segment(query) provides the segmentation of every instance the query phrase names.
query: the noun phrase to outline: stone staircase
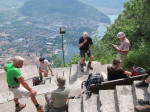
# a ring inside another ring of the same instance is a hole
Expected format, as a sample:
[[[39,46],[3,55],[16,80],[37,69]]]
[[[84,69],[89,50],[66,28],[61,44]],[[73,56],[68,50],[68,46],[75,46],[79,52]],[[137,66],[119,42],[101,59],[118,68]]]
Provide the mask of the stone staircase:
[[[137,99],[146,99],[150,97],[149,93],[147,92],[147,88],[136,88],[134,84],[138,82],[137,81],[130,85],[118,86],[113,90],[101,90],[100,89],[99,94],[93,94],[90,96],[86,95],[88,94],[83,94],[80,98],[76,99],[70,99],[69,102],[68,112],[137,112],[134,110],[134,106],[137,105]],[[53,72],[54,72],[56,76],[52,77],[49,72],[49,76],[46,80],[45,84],[40,85],[36,86],[33,86],[32,82],[32,78],[36,76],[38,76],[38,72],[36,66],[29,66],[23,67],[21,71],[25,79],[29,85],[31,87],[37,91],[37,100],[38,100],[40,104],[45,105],[44,93],[50,92],[56,89],[57,87],[56,83],[55,82],[57,76],[62,75],[66,77],[66,84],[68,88],[70,88],[71,91],[76,89],[80,89],[81,87],[81,83],[87,79],[89,73],[94,73],[92,74],[103,72],[107,74],[107,66],[111,64],[101,65],[100,62],[93,61],[92,65],[94,69],[93,70],[89,70],[89,69],[86,65],[84,68],[84,72],[82,72],[79,68],[79,64],[74,64],[70,67],[66,68],[53,68]],[[14,112],[15,107],[13,106],[15,105],[13,101],[13,95],[10,91],[9,93],[6,82],[6,74],[4,73],[0,73],[0,79],[3,83],[0,87],[4,89],[0,90],[0,110],[3,112]],[[26,103],[26,107],[20,112],[36,112],[36,109],[32,102],[30,98],[25,98],[25,97],[20,99],[21,104],[22,103]],[[51,77],[51,82],[50,80]]]
[[[136,89],[135,84],[139,82],[140,81],[134,81],[133,85],[116,86],[115,90],[101,90],[100,89],[99,94],[92,94],[91,96],[84,94],[81,99],[76,100],[76,99],[69,102],[69,107],[72,108],[68,111],[71,112],[73,111],[69,111],[75,109],[80,111],[77,112],[135,112],[137,111],[133,108],[137,105],[138,105],[137,99],[144,99],[146,100],[150,98],[150,94],[148,92],[146,87],[141,88],[137,88]],[[73,104],[74,105],[78,105],[76,108],[76,106],[72,106],[72,102]],[[82,102],[80,107],[79,105],[79,102]],[[78,106],[78,109],[77,108]]]

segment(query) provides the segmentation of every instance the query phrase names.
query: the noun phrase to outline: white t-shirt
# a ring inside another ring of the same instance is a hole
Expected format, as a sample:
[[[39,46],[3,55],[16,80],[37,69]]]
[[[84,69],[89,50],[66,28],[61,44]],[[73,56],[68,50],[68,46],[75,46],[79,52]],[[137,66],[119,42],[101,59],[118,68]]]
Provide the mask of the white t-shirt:
[[[49,65],[51,64],[47,61],[49,60],[44,60],[44,63],[40,63],[39,61],[39,67],[41,67],[41,69],[45,70],[49,70],[47,69],[48,65]]]

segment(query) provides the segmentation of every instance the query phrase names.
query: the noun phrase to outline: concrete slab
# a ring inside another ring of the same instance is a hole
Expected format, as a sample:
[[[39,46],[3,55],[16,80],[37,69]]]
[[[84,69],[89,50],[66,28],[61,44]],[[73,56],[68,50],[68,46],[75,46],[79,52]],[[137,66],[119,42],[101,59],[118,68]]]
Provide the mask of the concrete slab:
[[[3,92],[9,91],[8,90],[8,85],[6,79],[7,75],[6,77],[6,72],[2,72],[4,73],[0,73],[0,84],[1,82],[0,87],[0,93]]]
[[[100,106],[99,95],[97,94],[92,94],[91,98],[90,107],[90,112],[100,112]]]
[[[100,103],[98,99],[99,99],[98,96],[98,94],[93,94],[90,96],[86,94],[84,94],[82,98],[83,102],[83,112],[100,112]]]
[[[64,76],[66,79],[66,85],[70,84],[69,83],[69,78],[71,70],[71,68],[69,66],[68,68],[64,68]]]
[[[150,99],[150,95],[148,91],[147,92],[147,87],[143,87],[139,88],[135,87],[135,84],[139,83],[141,81],[134,81],[133,85],[132,86],[135,97],[135,101],[137,105],[138,104],[137,99],[149,100]]]
[[[91,97],[89,95],[85,94],[85,96],[84,94],[82,98],[83,104],[83,112],[90,112],[90,108],[91,102],[90,104],[91,100]]]
[[[81,109],[81,98],[79,99],[70,99],[69,101],[68,108],[68,112],[82,112]]]
[[[5,73],[4,69],[0,69],[0,74]]]
[[[78,65],[77,64],[73,64],[71,67],[71,72],[69,80],[69,83],[72,84],[76,81],[77,77],[77,72],[78,70],[77,69]]]
[[[23,112],[36,112],[37,111],[36,108],[32,102],[30,98],[23,98],[19,99],[19,102],[22,104],[26,104],[26,107],[22,110],[20,111]],[[1,112],[14,112],[15,110],[15,105],[14,101],[9,101],[9,102],[1,104],[0,105]],[[36,97],[38,102],[40,103],[38,104],[45,105],[45,100],[44,95],[37,95]]]
[[[100,90],[99,93],[99,100],[101,104],[100,111],[103,112],[117,112],[116,109],[116,104],[114,94],[114,90]]]
[[[37,65],[25,65],[27,66],[22,66],[24,67],[20,69],[23,77],[24,77],[25,80],[28,79],[39,76],[37,67],[35,66]]]
[[[116,86],[116,90],[115,88],[116,94],[115,95],[117,96],[117,100],[119,109],[119,112],[135,112],[134,106],[134,102],[132,92],[132,87],[130,86]]]
[[[88,76],[90,73],[97,74],[95,73],[100,73],[101,72],[100,69],[101,66],[100,62],[93,61],[91,65],[92,65],[93,69],[94,70],[90,70],[88,66],[88,62],[86,62],[87,64],[85,72]]]

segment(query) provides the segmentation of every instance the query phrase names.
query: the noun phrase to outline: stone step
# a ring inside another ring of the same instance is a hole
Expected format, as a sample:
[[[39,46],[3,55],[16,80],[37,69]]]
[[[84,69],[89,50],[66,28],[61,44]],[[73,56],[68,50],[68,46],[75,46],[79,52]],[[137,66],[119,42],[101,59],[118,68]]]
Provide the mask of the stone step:
[[[135,106],[132,93],[132,87],[130,86],[116,86],[115,93],[116,91],[116,98],[118,106],[119,112],[135,112],[134,106]]]
[[[83,112],[100,112],[100,104],[98,96],[98,94],[93,94],[90,96],[86,94],[84,94],[82,98],[83,102]]]
[[[88,66],[88,62],[86,60],[85,64],[86,62],[86,66],[84,68],[84,72],[83,73],[87,75],[91,74],[89,73],[97,74],[95,73],[100,73],[100,70],[99,69],[101,65],[100,62],[93,61],[91,65],[92,65],[93,69],[94,70],[90,70]],[[77,71],[80,73],[82,73],[80,69]],[[80,74],[78,74],[78,77],[80,77],[83,75],[80,76]]]
[[[89,95],[85,94],[85,96],[84,94],[82,98],[83,104],[83,112],[90,112],[90,106],[91,102],[90,104],[91,100],[91,97]]]
[[[100,112],[100,106],[99,95],[97,94],[92,94],[91,97],[90,108],[90,112]]]
[[[71,67],[65,67],[63,68],[54,68],[53,71],[54,72],[56,76],[50,76],[51,78],[51,84],[56,84],[55,79],[56,81],[56,77],[61,76],[61,75],[65,77],[66,79],[66,84],[70,83],[69,82],[70,68]]]
[[[23,98],[19,99],[19,102],[22,104],[26,104],[26,107],[20,111],[23,112],[36,112],[37,111],[36,108],[32,102],[30,97],[28,98]],[[14,101],[10,101],[2,104],[0,104],[0,111],[3,112],[14,112],[15,110],[15,105]],[[40,95],[37,95],[36,97],[39,104],[44,105],[45,105],[45,101],[46,103],[44,96],[44,94]]]
[[[62,75],[63,77],[64,73],[64,68],[54,68],[53,71],[54,72],[56,76],[61,76]]]
[[[0,69],[0,74],[5,73],[4,69]]]
[[[100,111],[101,112],[117,112],[116,108],[116,104],[115,99],[114,90],[100,90],[99,93],[99,100],[101,104]]]
[[[51,78],[49,77],[50,78],[46,78],[45,81],[45,85],[51,84]]]
[[[77,77],[77,69],[78,65],[77,64],[73,64],[71,67],[71,71],[69,79],[69,83],[72,84],[76,81]]]
[[[81,98],[77,99],[70,99],[69,101],[68,108],[68,112],[82,112],[81,107],[82,106],[81,103]]]
[[[0,93],[3,92],[4,92],[8,91],[8,87],[6,75],[6,72],[2,72],[4,73],[0,73]]]
[[[150,95],[148,91],[147,92],[148,87],[144,87],[138,88],[134,85],[138,83],[141,81],[134,81],[133,85],[132,86],[135,97],[135,101],[137,105],[138,104],[137,100],[139,99],[148,100],[150,97]]]
[[[38,69],[36,65],[24,65],[26,66],[22,66],[24,67],[20,69],[21,71],[21,73],[25,80],[28,79],[39,76]]]
[[[33,86],[32,89],[36,90],[38,95],[53,91],[53,89],[54,91],[57,87],[56,83],[55,85],[50,84],[48,85],[43,85]],[[14,99],[14,96],[12,92],[8,91],[6,92],[0,93],[0,104],[3,103],[7,102]]]
[[[64,71],[64,76],[66,79],[66,85],[70,84],[69,83],[69,78],[71,70],[71,68],[69,67],[67,68],[65,68]]]

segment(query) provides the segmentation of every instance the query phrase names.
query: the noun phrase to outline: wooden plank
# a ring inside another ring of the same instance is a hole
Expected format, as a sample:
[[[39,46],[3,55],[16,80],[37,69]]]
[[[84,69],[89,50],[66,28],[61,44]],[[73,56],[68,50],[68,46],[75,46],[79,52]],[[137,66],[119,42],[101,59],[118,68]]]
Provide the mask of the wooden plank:
[[[132,85],[133,81],[136,80],[146,79],[148,76],[148,74],[145,74],[141,75],[135,76],[128,78],[124,78],[116,80],[104,82],[102,82],[101,86],[100,84],[91,86],[91,91],[94,93],[98,93],[99,89],[100,90],[115,89],[116,85]]]

